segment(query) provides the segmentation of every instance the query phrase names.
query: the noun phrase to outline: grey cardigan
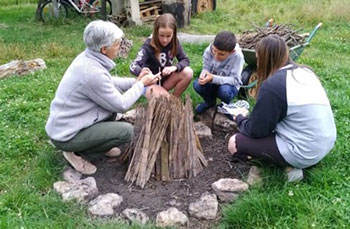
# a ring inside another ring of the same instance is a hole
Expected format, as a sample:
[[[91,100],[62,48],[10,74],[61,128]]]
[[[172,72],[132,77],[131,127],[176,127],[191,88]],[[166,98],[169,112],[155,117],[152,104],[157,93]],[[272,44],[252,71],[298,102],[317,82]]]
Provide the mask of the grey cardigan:
[[[73,138],[79,131],[92,125],[107,119],[114,113],[126,112],[138,99],[142,95],[144,87],[143,82],[137,82],[135,78],[130,78],[112,77],[109,72],[112,69],[117,65],[109,58],[101,53],[87,49],[77,56],[66,71],[59,85],[50,107],[50,114],[45,128],[49,137],[57,141],[67,141]]]

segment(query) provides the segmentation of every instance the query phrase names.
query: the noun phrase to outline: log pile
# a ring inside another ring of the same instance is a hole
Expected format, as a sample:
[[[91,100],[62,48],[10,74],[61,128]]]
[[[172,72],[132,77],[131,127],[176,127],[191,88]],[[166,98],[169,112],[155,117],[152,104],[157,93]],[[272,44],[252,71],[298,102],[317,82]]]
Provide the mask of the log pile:
[[[124,59],[128,57],[129,52],[131,49],[133,45],[133,44],[132,40],[128,40],[128,39],[124,37],[121,42],[118,53],[118,57],[124,58]]]
[[[2,65],[0,65],[0,79],[12,75],[24,76],[30,73],[33,73],[38,70],[46,69],[46,65],[44,60],[39,58],[37,59],[27,61],[19,60],[14,60],[6,64]]]
[[[162,12],[161,7],[162,1],[160,0],[153,0],[149,1],[139,2],[140,12],[140,17],[143,22],[150,22],[155,21],[155,20]]]
[[[197,136],[194,129],[193,118],[192,103],[188,95],[184,105],[177,97],[172,96],[168,97],[159,97],[151,99],[146,109],[138,107],[135,125],[135,134],[131,149],[128,153],[133,152],[132,156],[125,179],[127,181],[135,184],[143,188],[150,178],[152,174],[159,180],[168,181],[176,179],[189,178],[194,177],[202,171],[203,167],[207,166],[207,162],[204,156]]]
[[[277,24],[270,27],[257,27],[253,30],[249,30],[244,32],[243,33],[240,37],[239,43],[241,48],[252,49],[254,49],[257,43],[263,38],[267,36],[272,34],[280,36],[285,41],[288,46],[289,47],[293,47],[297,45],[303,44],[304,40],[305,37],[297,34],[297,31],[293,30],[289,24],[281,25],[277,25]]]

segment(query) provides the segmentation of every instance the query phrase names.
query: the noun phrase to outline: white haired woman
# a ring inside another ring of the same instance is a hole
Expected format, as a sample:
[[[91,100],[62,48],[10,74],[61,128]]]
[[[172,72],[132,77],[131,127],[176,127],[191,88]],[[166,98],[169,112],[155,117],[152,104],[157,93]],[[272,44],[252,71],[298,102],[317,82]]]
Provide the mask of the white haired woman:
[[[142,74],[137,79],[131,78],[112,77],[109,71],[113,69],[116,65],[113,60],[117,57],[118,51],[124,34],[115,24],[99,20],[91,22],[87,25],[84,31],[84,41],[87,48],[76,57],[66,71],[59,85],[50,107],[50,114],[45,129],[53,144],[58,148],[64,151],[63,154],[67,161],[78,171],[84,174],[93,174],[97,170],[95,166],[81,157],[91,154],[102,153],[113,154],[120,145],[130,142],[133,134],[133,126],[127,123],[115,121],[115,114],[124,112],[130,108],[142,95],[145,87],[153,84],[159,79],[151,74]]]

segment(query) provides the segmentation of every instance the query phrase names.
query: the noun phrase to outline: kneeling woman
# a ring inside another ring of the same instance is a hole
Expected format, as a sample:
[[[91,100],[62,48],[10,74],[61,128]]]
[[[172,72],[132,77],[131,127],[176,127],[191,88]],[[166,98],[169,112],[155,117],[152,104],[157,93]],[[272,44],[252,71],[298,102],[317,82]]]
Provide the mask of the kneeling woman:
[[[229,139],[228,148],[231,153],[240,156],[244,155],[270,162],[280,166],[295,167],[288,173],[289,181],[296,181],[302,179],[302,169],[315,165],[330,152],[334,145],[336,138],[336,128],[330,104],[325,91],[318,78],[309,68],[295,64],[289,58],[288,48],[283,40],[274,34],[260,41],[256,48],[256,52],[258,64],[257,71],[259,78],[259,89],[256,104],[249,117],[245,117],[240,113],[234,118],[240,131]]]
[[[151,74],[141,74],[138,79],[132,78],[114,77],[109,73],[116,65],[113,60],[117,57],[122,39],[123,33],[115,24],[99,20],[89,23],[84,31],[84,41],[87,48],[75,58],[65,73],[59,85],[54,98],[51,104],[50,113],[46,126],[46,131],[52,142],[56,147],[64,151],[63,154],[67,161],[78,171],[84,174],[91,174],[95,173],[97,168],[92,164],[81,157],[98,153],[107,153],[106,156],[115,156],[119,153],[116,147],[131,141],[133,134],[133,126],[127,123],[115,121],[115,114],[124,112],[128,109],[142,96],[145,86],[150,86],[157,82],[158,78]]]

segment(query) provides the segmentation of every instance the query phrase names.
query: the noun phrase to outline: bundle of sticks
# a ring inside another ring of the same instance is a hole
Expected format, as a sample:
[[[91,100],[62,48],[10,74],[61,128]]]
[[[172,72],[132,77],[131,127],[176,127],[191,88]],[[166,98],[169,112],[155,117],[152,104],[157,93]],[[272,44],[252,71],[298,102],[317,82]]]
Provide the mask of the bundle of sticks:
[[[158,180],[168,181],[174,179],[189,178],[194,177],[202,171],[203,167],[207,166],[207,162],[203,154],[199,140],[194,129],[192,103],[188,95],[186,98],[185,105],[177,98],[172,95],[168,97],[155,97],[150,100],[146,109],[141,107],[137,108],[137,115],[135,123],[135,135],[131,150],[128,152],[132,154],[131,160],[124,180],[135,184],[143,188],[153,173]]]
[[[289,47],[293,47],[297,45],[303,44],[305,36],[298,35],[296,31],[292,29],[290,24],[286,24],[278,25],[277,24],[270,27],[257,27],[253,30],[249,30],[244,32],[243,33],[240,37],[239,42],[241,48],[252,49],[254,49],[257,43],[263,38],[269,35],[274,34],[279,36],[285,41],[288,46]]]

